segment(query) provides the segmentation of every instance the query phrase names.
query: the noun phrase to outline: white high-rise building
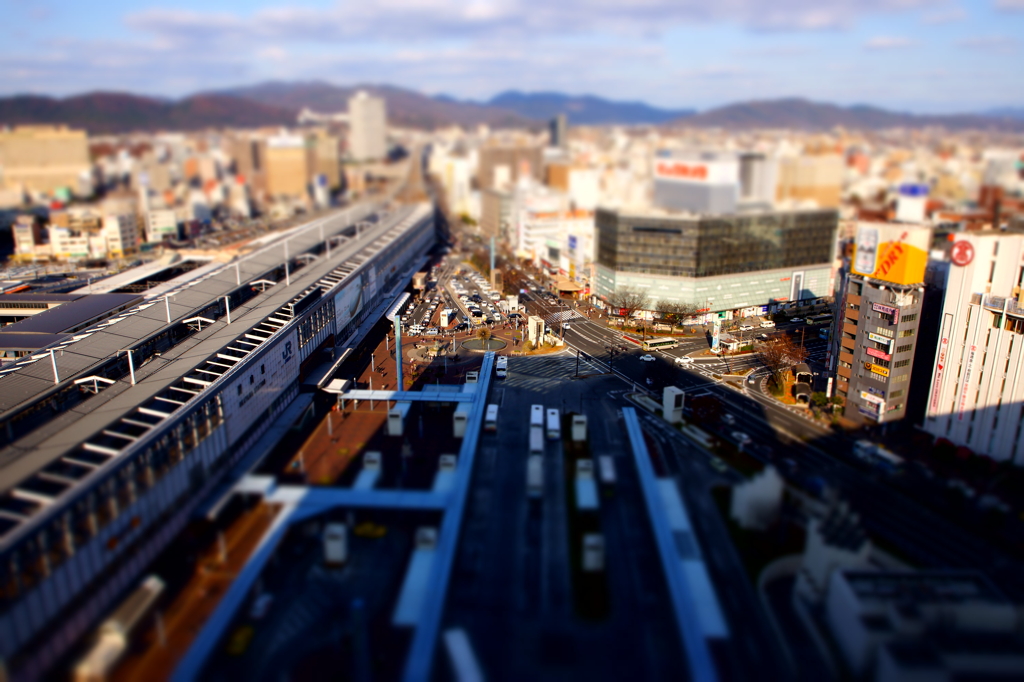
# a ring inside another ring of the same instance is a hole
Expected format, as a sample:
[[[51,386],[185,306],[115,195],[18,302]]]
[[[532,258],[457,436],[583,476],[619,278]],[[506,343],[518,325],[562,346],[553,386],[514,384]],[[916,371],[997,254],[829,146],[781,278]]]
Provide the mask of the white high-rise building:
[[[349,119],[350,123],[349,142],[349,153],[355,161],[371,161],[383,159],[387,153],[386,136],[386,112],[384,99],[369,95],[364,91],[360,91],[349,100]]]
[[[949,247],[948,271],[924,428],[930,433],[994,459],[1024,465],[1024,309],[1024,235],[993,232],[958,232]]]

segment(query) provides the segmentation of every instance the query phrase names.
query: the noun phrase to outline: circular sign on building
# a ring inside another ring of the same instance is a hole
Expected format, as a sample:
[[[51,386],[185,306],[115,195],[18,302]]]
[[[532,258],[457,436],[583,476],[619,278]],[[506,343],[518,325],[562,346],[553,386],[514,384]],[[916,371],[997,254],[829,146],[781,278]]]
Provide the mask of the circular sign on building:
[[[974,248],[970,242],[960,240],[954,243],[951,249],[950,254],[952,262],[958,266],[965,266],[971,263],[974,257]]]

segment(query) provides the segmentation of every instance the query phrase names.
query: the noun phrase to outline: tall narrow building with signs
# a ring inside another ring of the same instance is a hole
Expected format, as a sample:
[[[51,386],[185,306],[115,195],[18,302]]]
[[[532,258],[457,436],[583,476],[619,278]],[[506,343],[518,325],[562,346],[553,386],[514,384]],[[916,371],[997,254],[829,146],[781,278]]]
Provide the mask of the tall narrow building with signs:
[[[916,349],[925,289],[924,282],[931,232],[929,228],[897,224],[861,223],[857,228],[853,254],[844,274],[842,293],[832,337],[836,345],[833,357],[837,394],[845,400],[844,416],[853,422],[868,425],[895,421],[905,417],[911,373]]]

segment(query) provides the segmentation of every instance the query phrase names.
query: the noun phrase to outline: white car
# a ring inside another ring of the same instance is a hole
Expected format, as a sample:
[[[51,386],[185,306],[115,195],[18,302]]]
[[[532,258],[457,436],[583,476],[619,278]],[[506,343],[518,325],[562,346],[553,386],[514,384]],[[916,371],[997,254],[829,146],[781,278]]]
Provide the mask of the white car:
[[[655,361],[655,357],[649,354],[647,354],[639,357],[640,360],[646,362],[651,362]]]
[[[762,328],[774,328],[776,324],[772,321],[765,321],[760,324],[761,329]]]
[[[743,331],[750,331],[754,329],[755,328],[751,325],[746,325],[746,324],[740,326],[740,330]]]
[[[435,336],[439,334],[439,330],[435,327],[430,327],[432,328],[427,329],[425,333],[428,335]]]
[[[730,413],[722,413],[721,420],[725,423],[731,425],[735,424],[735,417]]]
[[[752,442],[750,436],[740,431],[733,431],[731,435],[740,445],[746,445]]]
[[[676,357],[674,361],[676,364],[681,365],[692,364],[694,361],[692,357],[686,356],[682,356],[680,357]]]
[[[795,323],[802,323],[803,321],[803,319],[798,317],[794,318],[791,318],[790,322]]]

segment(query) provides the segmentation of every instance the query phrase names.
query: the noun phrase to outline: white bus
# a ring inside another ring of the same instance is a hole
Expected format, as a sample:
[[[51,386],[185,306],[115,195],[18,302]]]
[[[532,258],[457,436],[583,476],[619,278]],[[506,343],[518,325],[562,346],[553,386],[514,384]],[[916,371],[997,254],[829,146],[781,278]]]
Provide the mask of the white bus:
[[[641,344],[644,351],[661,350],[674,348],[678,345],[678,341],[673,338],[662,338],[658,339],[648,339]]]
[[[544,409],[542,405],[532,405],[531,407],[530,426],[543,428],[544,424]]]
[[[549,439],[556,440],[560,438],[560,415],[557,409],[552,408],[547,410],[547,438]]]
[[[543,492],[543,460],[541,456],[537,455],[531,455],[527,461],[527,493],[529,497],[540,497]]]
[[[499,379],[503,379],[507,377],[508,360],[508,356],[498,356],[496,364],[496,375]]]
[[[541,427],[531,426],[530,430],[529,445],[529,451],[530,455],[544,455],[544,435]]]
[[[484,424],[484,431],[497,431],[498,404],[488,404]]]

